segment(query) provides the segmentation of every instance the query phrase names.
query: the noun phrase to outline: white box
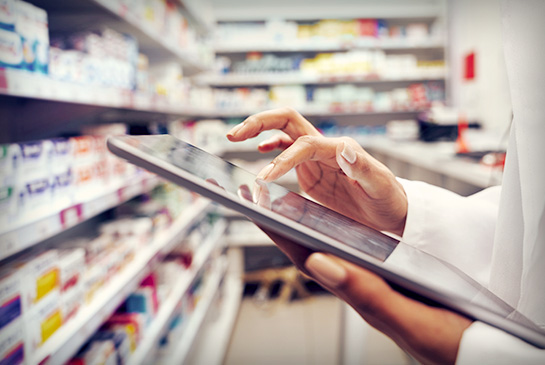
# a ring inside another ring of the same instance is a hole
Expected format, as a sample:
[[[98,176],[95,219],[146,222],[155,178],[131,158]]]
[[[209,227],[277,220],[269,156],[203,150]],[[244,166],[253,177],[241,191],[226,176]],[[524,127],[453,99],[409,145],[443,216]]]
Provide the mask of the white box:
[[[77,288],[82,286],[84,271],[85,273],[85,250],[82,248],[75,248],[71,249],[64,249],[58,250],[58,255],[59,277],[61,294],[73,288]]]
[[[66,291],[61,294],[61,311],[63,323],[64,324],[66,323],[76,316],[85,303],[85,294],[84,287],[85,286],[81,285],[77,287],[73,287]]]
[[[17,269],[18,273],[21,277],[23,293],[23,313],[26,313],[41,301],[53,294],[58,296],[60,289],[60,285],[58,259],[58,254],[56,250],[43,251],[43,252],[22,257],[14,263],[12,267]]]
[[[29,354],[33,354],[62,326],[63,322],[60,297],[58,292],[54,292],[46,297],[24,314],[25,340],[25,353]]]

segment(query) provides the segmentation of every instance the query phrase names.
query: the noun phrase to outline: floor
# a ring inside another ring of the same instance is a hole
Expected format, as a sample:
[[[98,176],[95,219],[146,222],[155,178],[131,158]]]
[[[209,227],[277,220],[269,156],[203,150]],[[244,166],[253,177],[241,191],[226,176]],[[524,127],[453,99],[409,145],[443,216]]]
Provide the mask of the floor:
[[[270,302],[260,303],[250,297],[245,297],[242,302],[239,314],[225,359],[224,365],[276,364],[290,365],[295,364],[299,365],[310,364],[341,364],[340,358],[341,302],[336,298],[330,295],[314,295],[307,299],[282,302]],[[361,363],[370,364],[411,364],[410,359],[390,340],[378,332],[371,329],[367,336],[366,351]]]

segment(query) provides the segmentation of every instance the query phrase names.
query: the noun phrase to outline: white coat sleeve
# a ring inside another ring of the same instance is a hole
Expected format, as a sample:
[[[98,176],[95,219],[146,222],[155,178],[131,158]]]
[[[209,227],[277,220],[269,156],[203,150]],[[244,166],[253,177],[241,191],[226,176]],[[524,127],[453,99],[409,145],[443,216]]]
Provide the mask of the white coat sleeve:
[[[501,187],[495,187],[489,188],[469,197],[464,197],[444,189],[422,182],[398,179],[404,187],[408,201],[408,213],[402,241],[408,244],[454,265],[480,283],[487,287],[489,277],[494,239],[495,224],[497,217]]]
[[[503,331],[480,322],[474,322],[464,333],[460,345],[456,362],[457,365],[473,364],[488,365],[486,364],[502,365],[523,364],[528,365],[545,363],[545,351],[537,348]]]
[[[406,227],[402,238],[404,242],[453,264],[486,286],[490,267],[495,225],[500,194],[500,187],[489,188],[470,197],[463,197],[444,189],[420,182],[399,179],[405,189],[409,203]],[[459,365],[474,364],[545,364],[545,350],[541,350],[503,331],[480,322],[474,322],[463,334],[456,363]]]

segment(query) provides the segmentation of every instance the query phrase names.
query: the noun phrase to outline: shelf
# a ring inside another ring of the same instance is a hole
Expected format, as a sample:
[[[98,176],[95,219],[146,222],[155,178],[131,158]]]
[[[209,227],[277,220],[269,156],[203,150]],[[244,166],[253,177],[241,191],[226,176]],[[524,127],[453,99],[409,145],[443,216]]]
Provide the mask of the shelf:
[[[82,104],[92,106],[150,112],[158,112],[164,114],[183,116],[198,115],[201,111],[186,106],[182,103],[171,103],[166,97],[147,93],[115,88],[78,84],[70,82],[55,80],[47,76],[22,70],[0,68],[0,95],[69,103]]]
[[[264,110],[260,108],[224,110],[211,108],[206,110],[187,106],[182,103],[172,103],[165,97],[127,90],[95,86],[82,85],[58,80],[54,80],[47,76],[21,70],[0,68],[0,95],[37,99],[60,102],[72,103],[119,109],[126,109],[145,112],[156,112],[169,115],[184,116],[215,117],[225,118],[247,116]],[[415,110],[369,111],[345,108],[328,108],[306,107],[299,110],[302,114],[312,116],[373,115],[407,113],[416,113],[422,110]]]
[[[189,68],[190,73],[194,73],[203,71],[207,69],[199,59],[195,51],[184,51],[179,46],[169,42],[169,38],[164,35],[159,33],[152,27],[145,23],[131,12],[129,7],[125,2],[117,0],[92,0],[113,14],[125,21],[131,28],[128,32],[139,40],[143,45],[154,43],[153,52],[157,54],[157,48],[161,48],[166,52],[177,58],[185,68]]]
[[[209,201],[201,198],[183,212],[169,228],[157,234],[151,244],[140,250],[130,265],[109,281],[107,285],[94,295],[94,301],[80,309],[77,315],[53,334],[34,356],[32,363],[62,364],[67,362],[113,313],[124,300],[139,286],[141,281],[150,273],[159,261],[163,257],[178,243],[193,224],[200,219],[210,205]]]
[[[136,364],[149,364],[153,363],[154,350],[158,345],[160,340],[167,330],[169,325],[172,320],[175,311],[189,287],[210,256],[218,241],[226,229],[226,222],[222,220],[217,223],[195,255],[190,268],[183,274],[172,289],[169,295],[161,305],[159,311],[153,320],[151,326],[146,329],[145,336],[140,343],[136,351],[131,357],[131,363]]]
[[[89,192],[89,198],[84,201],[66,204],[48,205],[42,209],[33,211],[31,216],[22,221],[10,223],[10,228],[6,227],[0,233],[0,261],[74,226],[103,212],[150,190],[158,184],[158,178],[146,173],[139,177],[134,177],[120,184],[114,184],[110,186]]]
[[[212,15],[212,9],[206,6],[208,2],[196,0],[177,0],[181,5],[194,24],[201,33],[208,34],[213,32],[215,25],[215,21]]]
[[[201,337],[203,340],[197,344],[195,351],[197,357],[194,361],[195,364],[222,364],[227,350],[238,313],[243,292],[243,284],[239,275],[229,274],[224,280],[224,284],[222,303],[219,310],[220,316],[213,322],[204,328]]]
[[[355,116],[359,115],[366,116],[399,114],[398,115],[416,114],[429,109],[427,108],[417,109],[390,110],[372,111],[363,108],[333,107],[308,107],[295,107],[296,110],[305,117],[327,117],[350,116]],[[230,118],[245,117],[268,109],[272,109],[273,107],[267,107],[259,108],[220,109],[202,111],[199,115],[203,117],[212,118]]]
[[[216,52],[221,54],[234,53],[261,52],[337,52],[358,49],[408,50],[423,49],[443,49],[445,45],[443,41],[431,39],[413,40],[383,39],[374,39],[361,39],[350,41],[334,41],[321,39],[314,41],[305,41],[269,43],[258,43],[238,42],[218,44],[214,47]]]
[[[462,158],[456,157],[455,152],[455,146],[454,142],[440,142],[432,143],[416,142],[397,143],[386,138],[375,138],[370,140],[362,146],[372,153],[377,152],[405,163],[464,182],[480,188],[484,188],[501,183],[501,174],[498,169],[474,162],[470,162]]]
[[[232,215],[232,217],[244,217],[241,221],[240,219],[231,221],[229,233],[226,238],[228,247],[239,247],[262,246],[273,246],[274,242],[260,229],[253,223],[243,216],[236,215]]]
[[[179,344],[174,347],[174,351],[170,357],[163,362],[166,364],[183,364],[192,349],[192,346],[200,330],[207,313],[209,310],[216,296],[225,271],[225,262],[219,262],[218,264],[209,275],[207,279],[197,306],[185,325]]]
[[[266,73],[244,74],[231,73],[220,75],[204,75],[197,78],[197,82],[207,85],[219,87],[253,86],[270,85],[310,84],[315,85],[332,85],[340,83],[377,84],[392,83],[412,82],[443,81],[445,78],[444,74],[438,76],[436,71],[432,73],[428,72],[429,76],[425,76],[425,72],[418,76],[412,77],[381,77],[374,75],[311,75],[300,72],[286,72],[284,73]]]

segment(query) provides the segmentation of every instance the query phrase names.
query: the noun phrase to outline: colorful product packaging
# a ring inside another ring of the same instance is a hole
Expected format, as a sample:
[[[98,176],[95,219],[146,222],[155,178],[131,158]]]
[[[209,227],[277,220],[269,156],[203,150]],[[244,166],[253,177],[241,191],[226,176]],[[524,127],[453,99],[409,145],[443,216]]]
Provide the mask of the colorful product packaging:
[[[91,342],[98,341],[110,341],[114,344],[117,361],[115,363],[119,365],[128,363],[131,351],[130,346],[130,341],[128,336],[125,331],[115,330],[101,330],[91,337]]]
[[[19,319],[12,322],[0,330],[0,364],[6,364],[15,365],[22,364],[25,362],[24,331],[22,319]]]
[[[20,68],[23,62],[23,48],[20,36],[15,32],[16,10],[14,0],[0,0],[0,67]]]
[[[23,308],[22,300],[23,292],[20,272],[7,269],[0,273],[0,332],[12,322],[21,319]]]
[[[19,145],[15,144],[5,144],[0,146],[0,227],[4,227],[7,228],[13,222],[17,220],[19,211],[18,200],[20,187],[17,185],[18,179],[20,155],[21,153]]]
[[[63,324],[60,296],[58,292],[50,294],[24,314],[25,332],[25,353],[34,354]]]
[[[49,36],[47,14],[44,10],[24,1],[14,1],[15,17],[15,32],[20,36],[22,48],[23,59],[20,67],[26,70],[46,74],[48,73]]]
[[[93,365],[97,364],[112,365],[117,365],[117,356],[114,342],[110,340],[94,340],[87,343],[73,359],[67,363],[71,365]]]
[[[56,250],[49,250],[25,256],[17,260],[13,267],[18,271],[21,276],[23,291],[23,309],[24,313],[31,309],[47,297],[53,294],[58,295],[60,290],[60,279],[58,261],[58,254]]]
[[[85,256],[85,251],[81,248],[59,250],[59,261],[60,281],[62,313],[64,322],[75,316],[84,302],[84,288]]]
[[[145,320],[144,316],[138,313],[117,313],[112,315],[105,324],[103,328],[110,329],[124,328],[129,335],[129,337],[131,340],[131,348],[133,352],[142,337],[145,326]]]
[[[144,319],[146,326],[150,324],[155,314],[155,309],[154,298],[156,304],[156,292],[150,287],[143,287],[139,288],[129,295],[125,302],[124,307],[127,313],[138,313],[142,315]]]

